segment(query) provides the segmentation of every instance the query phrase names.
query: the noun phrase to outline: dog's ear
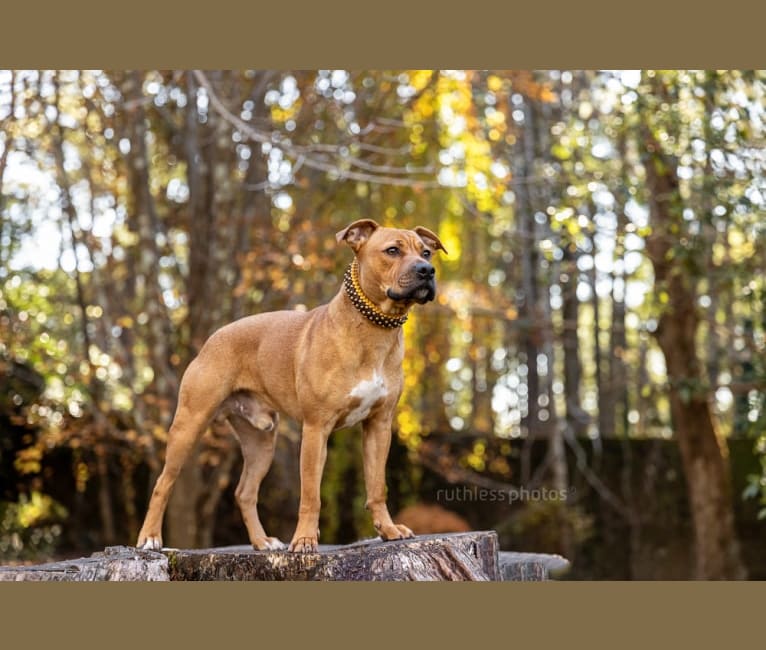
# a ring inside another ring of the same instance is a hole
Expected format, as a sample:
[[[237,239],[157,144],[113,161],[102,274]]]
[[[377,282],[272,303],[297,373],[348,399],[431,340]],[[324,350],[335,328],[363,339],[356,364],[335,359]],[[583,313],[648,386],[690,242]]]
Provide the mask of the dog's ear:
[[[418,226],[413,229],[428,246],[436,250],[442,250],[446,254],[448,254],[446,249],[436,234],[426,228],[421,226]]]
[[[350,224],[345,228],[336,234],[336,238],[338,242],[345,240],[354,251],[357,252],[362,245],[379,226],[376,222],[370,219],[361,219]]]

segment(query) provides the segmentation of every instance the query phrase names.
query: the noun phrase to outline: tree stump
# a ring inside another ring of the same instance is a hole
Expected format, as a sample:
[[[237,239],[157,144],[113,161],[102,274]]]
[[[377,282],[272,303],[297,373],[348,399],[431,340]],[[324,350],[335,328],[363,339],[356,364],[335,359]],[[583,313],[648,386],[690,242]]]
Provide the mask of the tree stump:
[[[570,568],[570,561],[559,555],[549,554],[513,552],[499,552],[499,564],[502,581],[543,581],[563,576]]]
[[[160,553],[121,546],[107,548],[104,552],[94,553],[91,557],[59,562],[30,566],[0,567],[0,581],[51,581],[74,582],[109,581],[169,581],[168,559]]]
[[[250,547],[242,546],[197,550],[166,550],[171,580],[250,580],[279,581],[283,580],[374,581],[487,581],[500,579],[496,533],[492,531],[447,535],[424,535],[409,539],[384,542],[378,539],[359,542],[344,546],[320,546],[317,553],[296,554],[283,551],[255,551]]]
[[[497,536],[494,530],[454,534],[424,535],[410,539],[384,542],[378,538],[343,546],[320,546],[317,553],[300,554],[283,551],[258,551],[249,546],[239,546],[193,550],[165,549],[161,552],[145,551],[123,546],[111,547],[88,558],[33,566],[0,567],[0,581],[228,581],[448,581],[547,580],[552,573],[569,565],[562,557],[549,555],[499,552]]]

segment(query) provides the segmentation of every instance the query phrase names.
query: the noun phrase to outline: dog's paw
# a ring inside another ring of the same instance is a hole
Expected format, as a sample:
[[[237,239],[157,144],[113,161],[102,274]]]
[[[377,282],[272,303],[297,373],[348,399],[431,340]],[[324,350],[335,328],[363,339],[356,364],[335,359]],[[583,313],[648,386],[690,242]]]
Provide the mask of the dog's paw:
[[[293,538],[288,548],[289,551],[297,553],[313,553],[318,551],[318,538],[315,536],[302,536]]]
[[[275,537],[264,537],[260,538],[256,538],[253,542],[253,546],[258,550],[266,551],[267,550],[285,550],[288,546]]]
[[[415,533],[406,526],[398,524],[392,524],[394,525],[376,527],[381,537],[384,541],[388,541],[415,537]]]
[[[140,536],[136,547],[142,550],[160,551],[163,547],[162,543],[162,539],[160,535],[149,535],[147,536]]]

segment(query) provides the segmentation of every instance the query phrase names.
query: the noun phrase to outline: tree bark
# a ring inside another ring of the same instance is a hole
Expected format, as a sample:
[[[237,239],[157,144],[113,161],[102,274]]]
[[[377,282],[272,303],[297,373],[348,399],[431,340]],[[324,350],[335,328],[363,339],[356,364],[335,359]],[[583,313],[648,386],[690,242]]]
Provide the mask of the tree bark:
[[[377,540],[360,542],[346,546],[321,546],[319,553],[295,554],[283,552],[257,552],[248,547],[233,547],[229,549],[206,549],[195,551],[168,551],[171,580],[258,580],[403,581],[487,581],[500,579],[497,554],[497,538],[495,532],[485,533],[480,532],[450,535],[425,535],[410,539],[384,543]]]
[[[695,347],[695,337],[699,320],[695,305],[696,295],[694,280],[672,252],[675,233],[683,222],[680,204],[679,185],[673,162],[664,154],[649,128],[643,129],[646,158],[645,164],[652,231],[647,238],[647,251],[655,272],[655,291],[667,291],[667,305],[660,317],[655,335],[666,361],[673,426],[679,444],[686,481],[695,535],[695,572],[698,579],[744,579],[746,575],[734,522],[731,484],[725,446],[719,438],[713,421],[709,403],[709,389],[702,379],[701,365]]]
[[[601,343],[601,304],[597,290],[598,274],[595,261],[598,251],[595,235],[591,236],[593,264],[588,273],[592,292],[591,298],[593,313],[593,341],[594,351],[593,355],[595,370],[595,377],[597,389],[598,409],[598,429],[600,438],[613,435],[614,414],[613,409],[613,396],[611,387],[608,383],[605,368]]]
[[[411,539],[386,542],[374,539],[343,546],[321,546],[317,553],[299,554],[283,551],[256,551],[246,546],[193,550],[167,549],[160,553],[119,546],[109,548],[88,558],[32,566],[0,567],[0,581],[212,581],[253,580],[276,581],[290,580],[303,581],[494,581],[502,580],[527,581],[547,580],[568,570],[569,562],[561,556],[531,553],[499,552],[497,534],[493,531],[438,535],[421,535]]]
[[[183,130],[189,192],[188,214],[189,242],[189,267],[187,279],[188,309],[186,340],[180,345],[184,366],[194,357],[218,323],[222,313],[222,300],[213,300],[211,296],[222,293],[221,279],[234,261],[235,248],[232,241],[216,231],[216,206],[224,194],[228,196],[228,180],[219,191],[215,181],[216,170],[229,168],[221,136],[229,128],[212,112],[208,114],[206,124],[201,124],[197,106],[198,86],[190,73],[187,78],[188,101]],[[210,541],[210,522],[203,519],[203,512],[215,506],[221,488],[214,486],[213,499],[207,498],[203,469],[200,463],[200,451],[207,446],[204,437],[180,472],[169,501],[166,517],[167,543],[180,547],[198,547]],[[219,262],[224,256],[228,264]],[[235,453],[229,448],[228,456]],[[227,174],[219,174],[223,179]]]
[[[106,548],[104,552],[92,554],[92,557],[30,566],[8,567],[0,567],[0,582],[90,582],[113,581],[169,581],[168,558],[159,553],[120,546]]]
[[[629,399],[627,387],[627,372],[624,355],[628,347],[627,342],[626,315],[627,311],[626,304],[627,283],[628,279],[625,269],[625,255],[626,251],[625,238],[628,219],[625,207],[629,194],[624,189],[619,191],[615,197],[617,204],[616,208],[617,222],[615,254],[611,281],[612,289],[611,293],[612,311],[609,338],[609,360],[608,367],[611,398],[611,430],[615,436],[620,435],[626,440],[628,434]],[[626,159],[625,138],[621,137],[618,143],[621,159]],[[628,180],[623,167],[622,185],[627,186]],[[618,279],[622,286],[621,296],[617,292]]]
[[[516,190],[519,233],[521,240],[521,274],[522,298],[519,307],[519,315],[522,325],[523,350],[526,356],[527,376],[527,413],[521,420],[528,439],[534,438],[540,429],[540,423],[538,415],[538,399],[540,392],[540,381],[537,369],[537,359],[540,349],[541,339],[539,327],[537,274],[539,265],[536,230],[534,215],[536,205],[531,195],[532,189],[521,182]],[[523,178],[534,174],[534,163],[536,154],[535,139],[535,127],[536,113],[532,100],[526,100],[524,106],[525,119],[522,140],[523,155],[517,166],[516,175]]]
[[[579,312],[579,302],[576,292],[579,275],[575,242],[565,242],[563,246],[562,275],[561,287],[562,293],[562,338],[564,357],[564,389],[566,409],[566,423],[573,435],[580,436],[586,434],[589,421],[589,417],[582,407],[580,400],[580,385],[582,374],[582,367],[579,354],[579,339],[578,334]]]

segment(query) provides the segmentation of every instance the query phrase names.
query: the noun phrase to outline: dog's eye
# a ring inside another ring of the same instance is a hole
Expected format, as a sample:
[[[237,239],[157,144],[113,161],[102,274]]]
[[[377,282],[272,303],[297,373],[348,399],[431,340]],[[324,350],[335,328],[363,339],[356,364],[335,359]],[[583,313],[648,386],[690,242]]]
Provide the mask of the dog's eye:
[[[389,255],[393,256],[397,256],[400,252],[398,247],[393,246],[388,248],[387,248],[385,252]]]
[[[431,251],[427,249],[425,249],[422,253],[422,257],[426,259],[429,259],[431,256]]]

